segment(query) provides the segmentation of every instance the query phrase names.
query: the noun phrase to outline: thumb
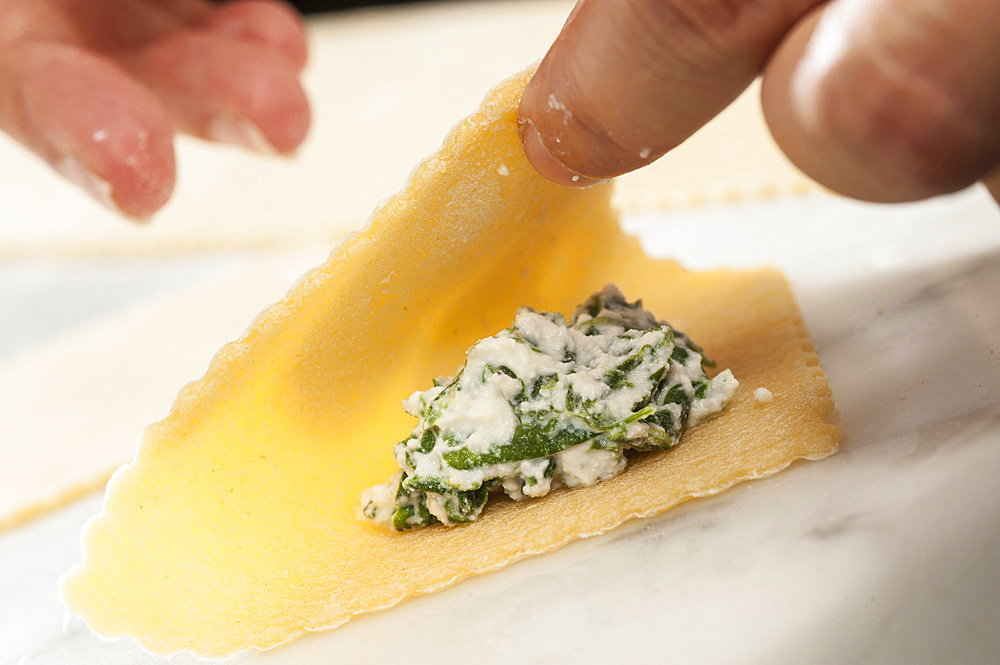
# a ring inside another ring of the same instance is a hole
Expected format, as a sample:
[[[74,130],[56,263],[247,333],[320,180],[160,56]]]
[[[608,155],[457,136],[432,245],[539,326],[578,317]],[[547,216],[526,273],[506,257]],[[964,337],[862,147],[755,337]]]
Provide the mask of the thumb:
[[[519,114],[521,136],[528,159],[543,176],[565,185],[585,185],[645,166],[676,146],[733,101],[758,74],[770,52],[795,22],[820,0],[775,0],[764,3],[747,0],[702,0],[694,3],[675,0],[580,0],[523,94]]]

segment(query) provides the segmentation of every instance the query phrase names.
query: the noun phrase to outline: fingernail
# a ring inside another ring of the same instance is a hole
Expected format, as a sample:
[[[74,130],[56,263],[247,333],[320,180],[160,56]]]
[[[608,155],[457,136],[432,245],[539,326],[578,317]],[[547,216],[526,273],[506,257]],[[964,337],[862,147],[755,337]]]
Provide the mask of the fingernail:
[[[70,181],[77,185],[94,199],[107,208],[137,222],[143,222],[147,219],[126,214],[118,205],[114,199],[110,182],[101,177],[80,158],[75,155],[67,155],[54,165],[58,172]]]
[[[528,117],[519,121],[519,133],[525,154],[528,160],[539,173],[546,178],[558,184],[573,187],[584,187],[607,182],[610,180],[589,177],[575,172],[569,169],[556,159],[544,144],[536,127]]]
[[[224,114],[214,118],[209,124],[206,133],[208,138],[217,142],[235,145],[266,154],[274,154],[276,150],[256,125],[245,118],[234,114]]]

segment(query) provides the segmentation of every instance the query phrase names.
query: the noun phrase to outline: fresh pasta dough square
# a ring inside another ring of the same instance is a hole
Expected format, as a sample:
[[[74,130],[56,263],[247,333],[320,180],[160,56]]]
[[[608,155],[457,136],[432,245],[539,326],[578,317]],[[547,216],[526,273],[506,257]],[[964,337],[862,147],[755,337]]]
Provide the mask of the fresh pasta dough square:
[[[682,501],[723,491],[740,481],[776,473],[797,459],[818,459],[834,452],[839,432],[827,421],[833,409],[830,391],[788,286],[776,270],[690,272],[674,262],[647,258],[635,239],[622,233],[609,203],[609,185],[580,190],[553,185],[536,175],[524,158],[517,137],[515,108],[529,72],[502,83],[413,174],[407,188],[376,211],[368,224],[256,319],[245,336],[220,350],[203,377],[183,389],[169,415],[145,431],[132,462],[115,473],[107,488],[104,510],[84,528],[84,558],[63,580],[65,603],[102,636],[130,635],[150,651],[223,656],[248,648],[270,649],[306,632],[333,628],[349,618],[561,546],[573,539],[599,534],[633,518],[656,514]],[[399,402],[434,377],[455,372],[470,344],[509,325],[518,305],[566,313],[607,282],[692,337],[720,367],[730,367],[742,385],[724,413],[686,433],[680,445],[669,452],[637,454],[623,474],[591,487],[560,491],[530,502],[495,500],[475,523],[451,528],[439,525],[396,534],[358,517],[360,491],[387,478],[396,466],[390,448],[414,427]],[[752,396],[756,387],[767,387],[774,399],[762,404]]]

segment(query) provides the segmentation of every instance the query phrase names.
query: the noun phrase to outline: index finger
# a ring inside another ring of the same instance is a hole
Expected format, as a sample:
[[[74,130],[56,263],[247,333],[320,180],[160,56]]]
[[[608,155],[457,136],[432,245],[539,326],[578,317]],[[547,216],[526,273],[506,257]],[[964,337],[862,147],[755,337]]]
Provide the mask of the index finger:
[[[789,29],[821,0],[693,0],[580,0],[522,96],[519,119],[526,153],[533,165],[548,178],[566,185],[580,185],[627,172],[650,163],[683,141],[735,99],[757,76],[771,51]]]

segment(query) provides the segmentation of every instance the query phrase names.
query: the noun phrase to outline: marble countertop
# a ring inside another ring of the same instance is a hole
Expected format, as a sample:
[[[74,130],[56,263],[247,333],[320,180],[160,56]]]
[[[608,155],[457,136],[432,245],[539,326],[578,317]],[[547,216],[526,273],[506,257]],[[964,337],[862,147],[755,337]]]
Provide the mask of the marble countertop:
[[[844,440],[838,454],[629,525],[305,638],[273,651],[241,654],[225,662],[260,665],[402,661],[414,664],[467,661],[541,663],[557,659],[580,663],[815,664],[825,663],[998,664],[1000,655],[1000,210],[980,188],[918,204],[883,206],[854,203],[819,193],[776,156],[749,96],[660,164],[620,182],[625,228],[639,236],[651,254],[678,258],[690,268],[775,264],[787,274],[832,387]],[[366,12],[313,21],[313,64],[307,75],[318,123],[305,149],[292,161],[256,158],[186,140],[179,147],[181,177],[175,199],[148,230],[131,229],[57,180],[13,145],[0,143],[0,394],[22,394],[23,407],[0,407],[0,484],[47,479],[11,469],[21,447],[49,451],[51,434],[97,423],[72,449],[61,449],[64,468],[93,462],[98,438],[115,437],[112,463],[125,462],[140,428],[164,413],[183,382],[198,377],[214,350],[240,334],[254,313],[275,299],[383,198],[400,187],[407,173],[493,83],[541,55],[572,3],[568,0],[508,0],[419,6],[391,12]],[[202,662],[190,656],[154,657],[127,640],[107,642],[92,635],[80,619],[67,617],[58,597],[58,578],[79,559],[79,528],[102,504],[95,490],[0,533],[0,665],[104,665]],[[347,106],[360,110],[359,119],[341,115]],[[340,103],[345,90],[352,91],[352,106]]]

